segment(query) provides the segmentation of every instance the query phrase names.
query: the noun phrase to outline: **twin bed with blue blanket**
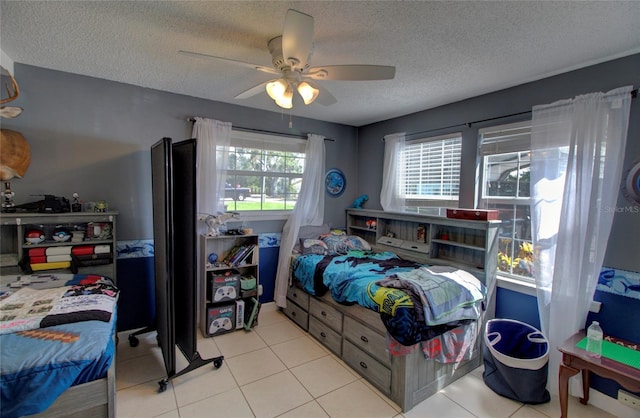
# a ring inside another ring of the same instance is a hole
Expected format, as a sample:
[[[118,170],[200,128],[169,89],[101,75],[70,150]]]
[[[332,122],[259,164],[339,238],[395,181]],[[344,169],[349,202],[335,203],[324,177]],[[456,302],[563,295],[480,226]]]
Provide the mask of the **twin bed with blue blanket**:
[[[0,294],[0,384],[1,393],[0,414],[2,418],[9,418],[43,413],[48,416],[115,416],[115,333],[118,290],[112,281],[104,276],[60,274],[59,275],[3,276]]]
[[[341,304],[357,304],[379,313],[391,338],[406,347],[437,338],[456,328],[468,326],[481,317],[486,295],[485,286],[471,274],[459,269],[442,266],[430,266],[403,259],[390,252],[373,252],[366,250],[349,250],[344,254],[308,254],[295,257],[292,266],[292,276],[307,293],[318,297],[330,292],[332,299]]]
[[[478,269],[465,269],[453,260],[442,265],[430,265],[418,261],[430,257],[403,258],[383,246],[374,252],[368,242],[359,237],[323,231],[323,227],[302,227],[291,261],[291,288],[285,313],[398,405],[406,412],[425,399],[481,365],[481,353],[483,322],[493,315],[495,295],[495,280],[490,280],[490,289],[485,286],[487,274]],[[300,297],[296,288],[302,289],[310,298]]]

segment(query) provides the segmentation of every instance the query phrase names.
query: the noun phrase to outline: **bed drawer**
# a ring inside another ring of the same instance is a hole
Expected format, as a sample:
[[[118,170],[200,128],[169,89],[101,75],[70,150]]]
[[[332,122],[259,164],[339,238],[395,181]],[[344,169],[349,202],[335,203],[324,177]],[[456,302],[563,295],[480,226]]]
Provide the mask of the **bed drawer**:
[[[312,297],[309,304],[309,313],[328,325],[339,333],[343,332],[342,331],[342,313],[336,309]]]
[[[340,334],[330,328],[324,323],[312,316],[309,319],[309,333],[338,356],[341,356],[342,348],[342,338]]]
[[[345,339],[343,347],[343,360],[357,372],[388,396],[391,392],[391,370],[371,356],[359,349],[349,341]]]
[[[290,287],[287,293],[287,298],[295,302],[299,306],[303,309],[307,311],[309,310],[309,295],[301,289],[297,287]]]
[[[308,330],[308,323],[309,317],[307,311],[306,311],[288,298],[287,301],[287,307],[283,311],[288,317],[306,331]]]
[[[345,338],[349,340],[360,349],[373,356],[384,364],[390,367],[390,360],[386,348],[387,345],[385,336],[382,335],[354,320],[348,317],[345,317],[344,322],[344,330],[343,334]]]

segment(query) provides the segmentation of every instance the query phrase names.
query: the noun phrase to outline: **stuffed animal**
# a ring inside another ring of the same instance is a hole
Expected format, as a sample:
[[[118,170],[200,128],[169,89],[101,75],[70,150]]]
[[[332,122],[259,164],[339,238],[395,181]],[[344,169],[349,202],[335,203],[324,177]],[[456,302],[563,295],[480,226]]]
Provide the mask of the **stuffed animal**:
[[[363,194],[354,200],[353,204],[349,207],[352,208],[362,208],[362,205],[369,199],[367,194]]]
[[[228,212],[226,213],[220,213],[217,215],[206,214],[206,213],[199,214],[198,219],[205,222],[208,227],[207,235],[212,237],[216,237],[222,235],[220,231],[220,227],[224,225],[231,220],[239,220],[239,212]]]

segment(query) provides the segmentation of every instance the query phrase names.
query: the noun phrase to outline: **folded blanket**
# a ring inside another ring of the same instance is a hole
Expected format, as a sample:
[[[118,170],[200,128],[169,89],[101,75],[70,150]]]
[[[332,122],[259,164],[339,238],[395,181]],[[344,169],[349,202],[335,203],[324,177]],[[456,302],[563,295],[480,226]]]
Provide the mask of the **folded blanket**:
[[[428,325],[440,325],[456,321],[479,318],[481,311],[481,302],[485,299],[486,290],[484,285],[472,275],[465,271],[448,267],[438,266],[422,267],[409,271],[396,273],[376,283],[381,286],[402,289],[410,295],[416,307],[423,307],[419,312],[424,312],[424,318],[417,317]]]
[[[24,287],[12,293],[4,293],[0,305],[0,334],[22,331],[75,322],[94,320],[109,322],[114,311],[118,299],[119,291],[110,279],[102,276],[93,275],[77,276],[77,279],[65,286],[51,288],[39,289]]]

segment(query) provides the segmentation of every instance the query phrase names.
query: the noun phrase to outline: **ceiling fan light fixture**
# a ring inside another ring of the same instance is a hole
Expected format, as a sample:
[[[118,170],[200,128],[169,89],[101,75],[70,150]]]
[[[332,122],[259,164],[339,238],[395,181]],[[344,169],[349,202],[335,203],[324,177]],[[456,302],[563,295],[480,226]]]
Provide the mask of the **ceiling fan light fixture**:
[[[315,88],[305,81],[298,84],[297,90],[306,105],[313,103],[319,94],[319,89]]]
[[[286,91],[289,86],[289,84],[286,80],[282,79],[278,79],[267,83],[266,88],[267,93],[272,99],[276,101],[282,98]]]
[[[281,107],[285,109],[290,109],[292,108],[293,96],[293,90],[291,86],[292,85],[288,85],[281,97],[274,99],[276,104]]]

